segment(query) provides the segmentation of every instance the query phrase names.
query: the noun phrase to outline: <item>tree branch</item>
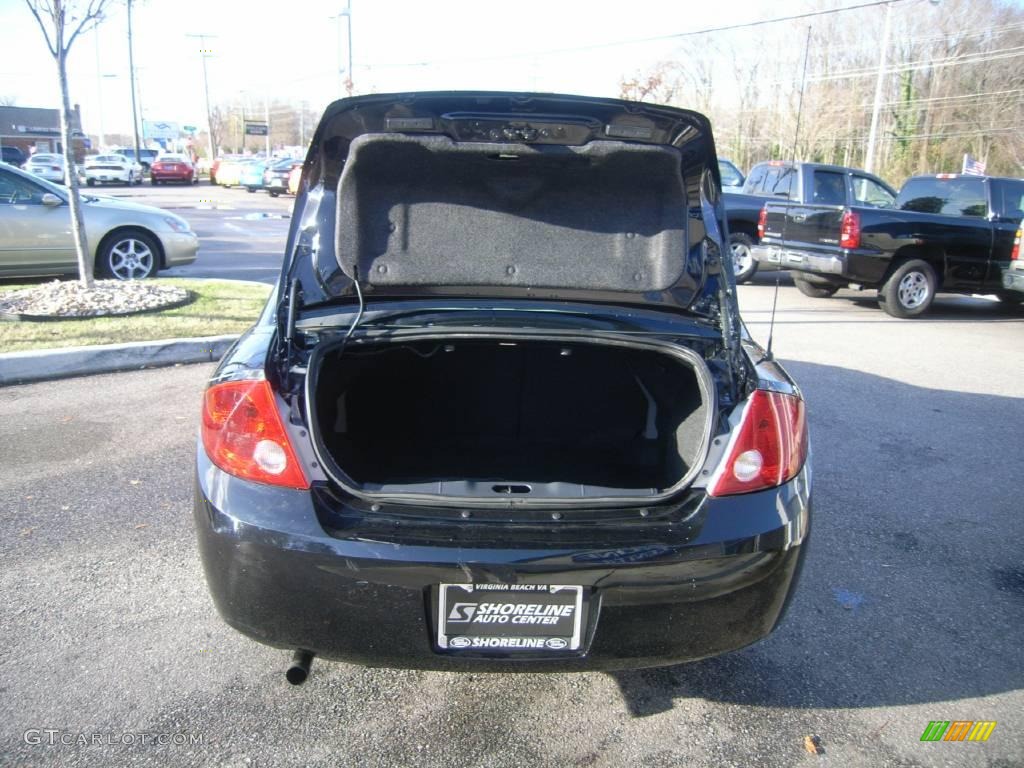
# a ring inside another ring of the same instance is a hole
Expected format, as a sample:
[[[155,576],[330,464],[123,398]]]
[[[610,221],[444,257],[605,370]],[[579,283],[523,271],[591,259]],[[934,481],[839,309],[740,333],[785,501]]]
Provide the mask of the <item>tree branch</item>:
[[[93,28],[103,20],[106,7],[110,0],[91,0],[87,8],[84,16],[77,26],[68,40],[64,48],[65,55],[70,49],[72,44],[79,34]]]
[[[38,9],[37,5],[30,0],[25,0],[27,7],[34,16],[42,31],[47,45],[52,55],[56,60],[59,54],[59,50],[52,41]],[[56,20],[52,18],[53,12],[51,8],[49,12],[54,23]]]

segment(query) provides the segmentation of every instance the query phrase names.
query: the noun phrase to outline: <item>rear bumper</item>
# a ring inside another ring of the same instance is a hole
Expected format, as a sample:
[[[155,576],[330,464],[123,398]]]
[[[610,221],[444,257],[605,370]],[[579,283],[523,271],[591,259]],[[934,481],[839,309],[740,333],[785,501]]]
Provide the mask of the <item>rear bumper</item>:
[[[761,264],[773,265],[780,269],[787,269],[839,276],[845,273],[847,260],[845,254],[840,253],[836,254],[821,255],[799,250],[795,250],[773,245],[757,245],[752,250],[753,258]]]
[[[368,665],[443,670],[510,671],[558,671],[635,668],[695,660],[743,647],[767,636],[781,619],[806,550],[811,502],[809,468],[779,489],[722,499],[702,498],[693,513],[654,542],[637,538],[631,547],[619,536],[605,545],[565,546],[552,537],[549,544],[516,544],[519,532],[514,524],[501,524],[477,545],[458,538],[466,532],[438,528],[437,537],[407,541],[380,534],[380,527],[362,532],[358,524],[327,533],[322,502],[315,493],[276,489],[234,478],[213,467],[200,447],[194,511],[200,551],[210,590],[220,615],[235,629],[269,646],[313,651],[321,657]],[[474,582],[579,584],[594,590],[582,650],[572,656],[539,651],[483,657],[471,651],[441,650],[435,647],[437,584]],[[366,513],[345,506],[350,521]]]
[[[100,182],[126,182],[129,177],[129,171],[105,170],[100,170],[86,169],[84,175],[85,179]]]
[[[170,181],[188,181],[192,180],[194,173],[190,171],[174,172],[165,172],[155,171],[151,169],[150,173],[151,179],[161,181],[161,180]]]
[[[1010,290],[1020,292],[1024,295],[1024,270],[1007,269],[1003,271],[1002,282],[1004,288]]]
[[[761,264],[770,264],[782,269],[817,275],[827,282],[838,285],[855,284],[878,287],[885,278],[891,261],[890,256],[883,252],[869,248],[845,249],[826,247],[821,250],[813,250],[806,248],[793,248],[782,245],[761,243],[752,249],[752,256]]]

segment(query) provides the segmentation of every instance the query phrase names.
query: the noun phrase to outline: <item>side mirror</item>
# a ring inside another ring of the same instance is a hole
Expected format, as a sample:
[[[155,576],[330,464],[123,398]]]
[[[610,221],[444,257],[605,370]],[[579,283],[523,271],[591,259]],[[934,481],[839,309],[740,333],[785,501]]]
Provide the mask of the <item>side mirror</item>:
[[[41,202],[44,206],[53,207],[61,205],[63,201],[58,195],[51,193],[44,193],[41,198]]]

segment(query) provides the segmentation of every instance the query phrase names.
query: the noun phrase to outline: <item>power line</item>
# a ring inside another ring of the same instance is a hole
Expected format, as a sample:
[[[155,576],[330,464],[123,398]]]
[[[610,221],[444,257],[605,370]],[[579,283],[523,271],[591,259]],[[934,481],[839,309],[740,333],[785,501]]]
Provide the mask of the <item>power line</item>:
[[[470,57],[428,60],[403,63],[362,65],[368,68],[385,70],[390,69],[420,67],[473,62],[510,60],[558,55],[661,42],[708,34],[749,28],[834,14],[866,8],[915,1],[919,0],[873,0],[860,4],[807,12],[769,19],[712,27],[689,31],[649,37],[628,39],[578,46],[550,49],[538,51]]]

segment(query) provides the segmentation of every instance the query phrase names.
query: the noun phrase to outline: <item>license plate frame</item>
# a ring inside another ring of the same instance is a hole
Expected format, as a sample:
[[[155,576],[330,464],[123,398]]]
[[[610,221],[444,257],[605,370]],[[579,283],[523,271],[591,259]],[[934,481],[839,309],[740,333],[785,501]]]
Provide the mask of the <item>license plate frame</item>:
[[[589,602],[589,589],[581,585],[543,584],[457,584],[441,583],[438,587],[438,606],[435,638],[438,648],[444,651],[501,654],[578,654],[582,649]]]

